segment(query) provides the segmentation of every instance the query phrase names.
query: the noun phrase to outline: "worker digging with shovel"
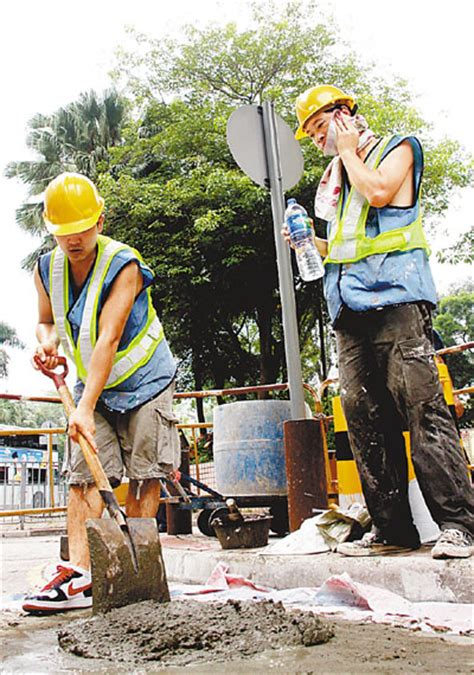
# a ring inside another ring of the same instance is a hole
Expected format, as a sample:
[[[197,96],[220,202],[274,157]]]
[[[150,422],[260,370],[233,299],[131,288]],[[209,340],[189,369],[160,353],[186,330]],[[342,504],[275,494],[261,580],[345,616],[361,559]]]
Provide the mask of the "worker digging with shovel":
[[[62,173],[46,187],[43,213],[46,226],[57,242],[57,247],[40,258],[35,273],[39,315],[36,333],[39,343],[33,360],[35,368],[54,370],[63,360],[58,354],[59,343],[77,368],[78,380],[74,390],[75,404],[68,412],[70,442],[66,465],[69,487],[67,521],[70,560],[67,566],[60,565],[51,580],[38,592],[25,598],[24,611],[48,613],[92,606],[92,583],[86,521],[100,518],[111,491],[97,488],[97,478],[91,472],[81,449],[84,443],[91,448],[107,484],[118,486],[125,472],[130,481],[126,505],[127,518],[155,518],[160,500],[160,478],[169,475],[179,467],[180,446],[172,404],[176,366],[151,300],[150,287],[155,276],[136,250],[102,235],[104,219],[104,203],[95,186],[86,176],[74,173]]]

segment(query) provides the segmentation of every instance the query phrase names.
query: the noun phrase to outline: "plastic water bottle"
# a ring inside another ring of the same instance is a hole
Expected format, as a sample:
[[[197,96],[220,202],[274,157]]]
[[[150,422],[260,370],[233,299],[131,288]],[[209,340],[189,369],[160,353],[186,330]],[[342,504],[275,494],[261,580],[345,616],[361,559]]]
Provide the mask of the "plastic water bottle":
[[[321,257],[314,241],[314,237],[312,225],[306,210],[302,206],[298,204],[294,198],[287,200],[287,208],[285,212],[285,219],[290,235],[291,241],[294,247],[298,267],[301,278],[305,281],[314,281],[324,276],[324,268]]]

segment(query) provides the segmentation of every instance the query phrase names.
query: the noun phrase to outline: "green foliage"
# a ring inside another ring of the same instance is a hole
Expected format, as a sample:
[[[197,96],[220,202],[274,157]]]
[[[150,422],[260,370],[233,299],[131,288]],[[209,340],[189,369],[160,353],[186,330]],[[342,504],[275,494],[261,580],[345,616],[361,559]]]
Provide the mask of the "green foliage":
[[[407,82],[379,75],[376,65],[367,65],[337,39],[337,28],[321,14],[316,3],[303,1],[283,6],[276,2],[254,3],[251,25],[242,31],[236,25],[184,26],[179,39],[131,33],[135,42],[131,51],[119,50],[113,78],[128,100],[118,97],[115,106],[86,96],[50,117],[37,116],[31,123],[30,144],[39,154],[38,162],[10,164],[6,174],[19,177],[31,186],[31,195],[37,194],[51,177],[67,167],[82,170],[97,181],[107,205],[106,233],[138,248],[157,275],[152,298],[162,318],[174,352],[182,362],[180,387],[207,388],[285,380],[284,358],[273,226],[268,192],[252,183],[236,166],[226,144],[226,123],[235,107],[272,99],[279,114],[295,128],[294,103],[296,96],[312,84],[329,81],[353,93],[375,132],[417,133],[426,147],[425,198],[427,213],[436,218],[446,209],[452,191],[472,182],[472,163],[457,143],[448,140],[436,144],[414,104]],[[319,364],[318,306],[323,304],[320,284],[305,284],[296,276],[298,318],[305,376],[308,380]],[[309,141],[302,144],[307,170],[291,194],[308,208],[327,162]],[[40,227],[40,204],[25,204],[18,212],[18,221],[31,230]],[[328,323],[325,308],[322,322]]]
[[[9,346],[24,349],[25,347],[24,343],[18,338],[16,330],[3,321],[0,321],[0,379],[8,377],[8,365],[10,358],[8,354],[4,348]]]
[[[8,364],[10,359],[6,351],[2,348],[0,348],[0,379],[5,378],[8,376]]]
[[[471,229],[464,233],[456,244],[443,251],[438,252],[437,257],[442,262],[447,262],[452,264],[465,263],[472,264],[474,261],[474,229],[472,226]]]
[[[472,341],[474,340],[474,285],[472,281],[467,281],[461,285],[452,287],[448,295],[441,298],[439,304],[434,323],[435,327],[440,333],[446,346],[450,346]]]
[[[50,181],[60,173],[66,171],[80,172],[95,180],[99,170],[103,170],[107,167],[110,148],[121,142],[121,128],[127,113],[127,104],[125,99],[121,97],[112,89],[98,96],[93,90],[80,95],[79,99],[47,116],[39,113],[32,118],[28,125],[29,130],[26,142],[37,158],[31,160],[10,162],[5,169],[5,175],[9,178],[16,178],[27,185],[29,198],[16,211],[16,221],[19,226],[30,233],[42,237],[42,241],[38,248],[24,259],[23,267],[32,271],[39,257],[54,246],[54,238],[45,233],[42,215],[43,207],[43,192]]]
[[[20,401],[0,400],[0,424],[13,427],[18,427],[39,429],[46,425],[52,428],[66,428],[66,419],[62,406],[54,403],[47,403]],[[56,438],[58,447],[59,457],[62,458],[64,451],[65,439],[65,435],[58,435]]]
[[[212,462],[214,457],[213,452],[213,433],[207,433],[199,436],[196,441],[199,463]],[[196,460],[194,452],[190,452],[190,460],[191,464],[195,464]]]
[[[10,326],[4,321],[0,321],[0,344],[8,346],[16,347],[24,349],[25,345],[18,337],[16,329]]]
[[[474,341],[474,285],[471,281],[460,286],[452,288],[447,296],[441,298],[434,320],[434,326],[440,334],[446,347]],[[472,349],[462,352],[444,356],[455,389],[467,388],[474,385],[474,354]],[[471,398],[467,403],[465,413],[460,422],[463,427],[471,427],[474,422],[474,406]]]
[[[43,424],[48,423],[55,427],[65,427],[66,423],[65,415],[62,406],[55,403],[0,400],[0,424],[23,427],[40,428]]]

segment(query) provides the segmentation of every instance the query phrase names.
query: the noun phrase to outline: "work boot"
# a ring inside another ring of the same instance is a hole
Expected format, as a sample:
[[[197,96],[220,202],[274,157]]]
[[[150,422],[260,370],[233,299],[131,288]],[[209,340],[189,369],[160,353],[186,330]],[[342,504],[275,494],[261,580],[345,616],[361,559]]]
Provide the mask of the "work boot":
[[[343,542],[338,545],[336,551],[346,556],[356,557],[390,555],[402,553],[408,553],[419,548],[419,544],[412,546],[404,546],[389,544],[375,532],[367,532],[361,539],[350,542]]]
[[[442,531],[431,553],[432,557],[436,559],[455,558],[469,558],[472,554],[473,539],[469,534],[457,529],[451,528]]]
[[[76,566],[66,567],[58,564],[56,572],[52,579],[39,591],[26,597],[22,607],[24,611],[32,613],[53,613],[77,609],[92,607],[92,582],[90,572]]]

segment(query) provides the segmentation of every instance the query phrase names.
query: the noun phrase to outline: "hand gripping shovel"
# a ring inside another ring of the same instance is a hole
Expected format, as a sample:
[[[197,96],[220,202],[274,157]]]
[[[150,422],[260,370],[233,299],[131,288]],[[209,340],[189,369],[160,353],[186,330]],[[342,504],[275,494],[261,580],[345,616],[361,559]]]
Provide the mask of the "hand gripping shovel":
[[[90,552],[93,587],[93,613],[104,612],[114,608],[149,599],[166,602],[170,599],[162,553],[156,522],[154,518],[127,518],[121,509],[97,454],[84,436],[79,435],[79,444],[110,518],[91,519],[86,522]],[[75,405],[65,381],[68,371],[66,358],[58,357],[59,365],[63,365],[63,371],[59,373],[47,369],[36,355],[35,362],[43,373],[52,379],[58,391],[68,418],[75,409]]]

